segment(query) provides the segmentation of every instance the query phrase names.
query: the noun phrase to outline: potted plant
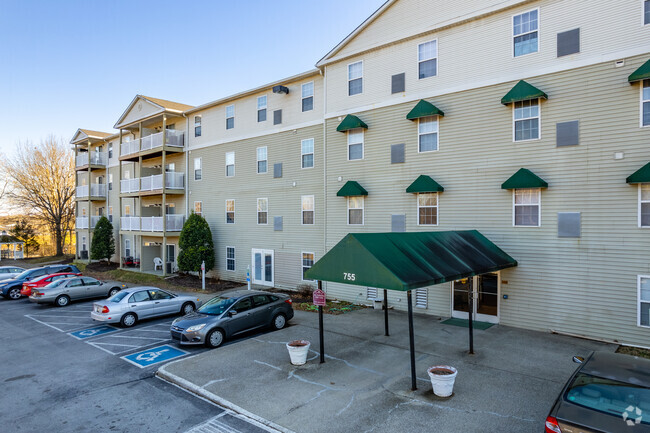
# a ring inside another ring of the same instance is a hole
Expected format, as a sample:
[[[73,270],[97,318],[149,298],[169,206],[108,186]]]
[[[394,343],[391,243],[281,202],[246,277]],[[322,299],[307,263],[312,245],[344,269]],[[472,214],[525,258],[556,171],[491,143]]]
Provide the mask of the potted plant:
[[[434,395],[441,397],[448,397],[452,395],[455,379],[457,375],[457,369],[453,367],[445,365],[439,365],[437,366],[432,366],[427,370],[432,384]]]
[[[310,346],[310,342],[305,340],[295,340],[285,344],[289,352],[290,356],[291,363],[294,365],[305,365]]]

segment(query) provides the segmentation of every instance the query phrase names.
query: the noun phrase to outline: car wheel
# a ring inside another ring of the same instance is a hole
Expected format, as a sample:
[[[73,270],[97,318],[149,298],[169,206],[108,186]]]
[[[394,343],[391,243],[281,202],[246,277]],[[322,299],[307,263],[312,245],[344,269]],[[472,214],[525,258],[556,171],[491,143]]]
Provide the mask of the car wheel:
[[[195,311],[195,307],[193,303],[191,302],[187,302],[182,306],[181,311],[181,312],[184,316],[185,315],[189,314]]]
[[[21,298],[20,288],[13,288],[9,290],[8,294],[8,298],[12,300],[16,300]]]
[[[64,307],[68,305],[70,301],[70,299],[68,296],[64,295],[59,295],[55,300],[55,305],[59,307]]]
[[[108,294],[108,297],[114,296],[116,294],[120,291],[120,289],[116,287],[115,287],[111,289]]]
[[[278,330],[283,329],[286,325],[286,317],[282,314],[278,314],[273,318],[272,325],[273,329]]]
[[[133,326],[137,321],[137,316],[133,313],[126,313],[126,314],[122,316],[120,322],[123,327],[128,327],[126,328]]]
[[[214,329],[207,334],[206,340],[206,344],[208,347],[215,348],[219,347],[223,343],[225,336],[223,331],[219,329]]]

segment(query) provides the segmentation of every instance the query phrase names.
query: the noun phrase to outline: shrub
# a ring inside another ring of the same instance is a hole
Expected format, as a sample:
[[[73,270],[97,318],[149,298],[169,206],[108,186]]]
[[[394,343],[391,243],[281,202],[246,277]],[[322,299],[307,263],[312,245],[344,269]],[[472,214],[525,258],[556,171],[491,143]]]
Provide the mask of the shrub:
[[[206,272],[213,268],[215,260],[213,240],[210,228],[207,222],[202,216],[192,213],[183,226],[179,239],[179,245],[180,251],[178,255],[178,266],[180,271],[187,272],[200,272],[202,261],[205,261],[205,270]]]
[[[115,243],[113,233],[113,227],[111,222],[104,216],[102,216],[97,223],[94,229],[91,244],[90,258],[93,260],[103,260],[110,261],[110,258],[115,254]]]

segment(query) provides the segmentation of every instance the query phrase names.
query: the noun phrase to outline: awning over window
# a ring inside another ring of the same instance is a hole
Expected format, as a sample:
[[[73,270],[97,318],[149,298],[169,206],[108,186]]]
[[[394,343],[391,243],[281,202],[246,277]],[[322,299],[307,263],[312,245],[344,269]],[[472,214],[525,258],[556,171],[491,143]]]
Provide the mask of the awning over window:
[[[640,67],[633,73],[628,77],[628,81],[631,83],[642,80],[650,79],[650,60],[648,60]]]
[[[548,186],[547,182],[542,179],[529,170],[524,168],[522,168],[502,184],[501,188],[504,189],[536,188],[547,188]]]
[[[443,192],[444,188],[433,179],[429,176],[425,175],[420,175],[406,190],[407,193],[420,193]]]
[[[356,196],[367,196],[368,192],[356,181],[349,181],[337,192],[337,196],[341,197]]]
[[[626,181],[629,184],[650,183],[650,163],[648,163],[627,178]]]
[[[541,98],[548,99],[548,96],[542,91],[523,80],[521,80],[502,98],[501,103],[505,105],[515,102],[534,99]]]
[[[336,131],[343,132],[353,129],[359,128],[363,128],[367,129],[368,127],[363,121],[354,115],[348,114],[338,126]]]
[[[516,266],[517,262],[477,230],[464,231],[419,232],[403,233],[371,233],[349,234],[312,266],[306,273],[306,278],[393,290],[405,291],[456,280]]]
[[[440,116],[444,116],[444,112],[429,102],[424,100],[420,100],[411,111],[407,114],[406,118],[409,120],[415,120],[424,117],[434,116],[436,115]]]

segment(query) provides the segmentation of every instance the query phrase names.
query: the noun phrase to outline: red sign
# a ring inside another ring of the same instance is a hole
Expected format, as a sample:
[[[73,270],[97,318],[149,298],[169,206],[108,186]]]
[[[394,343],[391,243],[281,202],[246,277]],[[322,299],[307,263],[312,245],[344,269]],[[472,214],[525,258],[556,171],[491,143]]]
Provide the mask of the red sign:
[[[313,304],[317,306],[325,306],[326,304],[326,296],[324,291],[317,289],[313,291]]]

